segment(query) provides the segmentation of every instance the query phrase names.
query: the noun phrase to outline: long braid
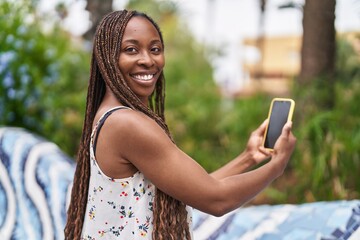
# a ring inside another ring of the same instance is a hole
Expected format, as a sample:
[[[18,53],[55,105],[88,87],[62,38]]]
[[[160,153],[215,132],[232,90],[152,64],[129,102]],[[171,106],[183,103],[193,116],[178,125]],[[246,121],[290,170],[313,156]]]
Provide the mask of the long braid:
[[[116,97],[123,105],[139,111],[145,114],[156,121],[172,140],[168,127],[165,122],[164,112],[165,84],[163,73],[159,77],[153,94],[149,98],[150,107],[145,106],[132,90],[128,86],[118,66],[118,61],[120,54],[121,41],[127,24],[131,17],[136,16],[142,16],[149,20],[155,27],[158,31],[163,44],[163,39],[159,27],[151,18],[144,14],[133,11],[128,11],[125,10],[113,12],[104,17],[97,29],[94,41],[93,52],[91,64],[91,72],[88,90],[85,119],[83,128],[83,132],[79,148],[77,163],[71,197],[71,202],[68,211],[67,223],[65,229],[65,239],[72,239],[76,240],[80,239],[85,214],[90,175],[89,146],[93,122],[97,111],[105,93],[105,84],[109,87]],[[187,222],[187,213],[185,204],[169,196],[156,188],[153,216],[154,214],[152,239],[156,240],[179,239],[190,239],[189,226]]]
[[[71,197],[71,202],[68,211],[68,217],[65,229],[65,239],[80,239],[86,207],[89,181],[90,177],[89,144],[91,135],[92,123],[96,113],[96,109],[98,108],[105,93],[105,82],[97,80],[102,78],[96,63],[95,58],[92,58],[90,79],[88,88],[87,103],[82,137],[80,143],[78,154],[77,163]]]

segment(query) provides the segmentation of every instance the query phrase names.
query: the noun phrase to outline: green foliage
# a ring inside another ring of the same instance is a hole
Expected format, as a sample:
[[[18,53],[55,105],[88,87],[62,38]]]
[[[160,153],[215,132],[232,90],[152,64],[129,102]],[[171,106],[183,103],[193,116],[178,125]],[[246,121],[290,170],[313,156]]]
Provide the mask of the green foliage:
[[[358,175],[360,168],[360,112],[358,111],[360,100],[360,58],[345,40],[340,40],[338,47],[337,80],[335,87],[335,95],[333,96],[335,104],[334,108],[324,110],[315,104],[316,98],[319,97],[324,90],[319,88],[316,82],[305,89],[300,89],[296,90],[298,100],[303,104],[299,106],[297,117],[299,123],[296,127],[297,131],[298,142],[294,162],[294,176],[297,183],[296,187],[289,188],[289,192],[297,196],[297,201],[312,201],[359,198],[360,186],[358,179]],[[310,94],[312,97],[311,101],[304,102],[303,99],[307,99]]]
[[[36,15],[32,6],[26,1],[1,1],[0,6],[0,120],[0,125],[24,127],[58,144],[63,150],[72,155],[76,152],[81,132],[86,85],[86,76],[88,65],[88,54],[73,45],[69,35],[55,25],[52,30],[45,32],[43,25],[44,21]]]
[[[360,78],[359,55],[354,52],[353,44],[344,38],[340,37],[337,40],[337,60],[336,64],[337,74],[338,81],[342,82],[344,84],[350,83],[350,84]],[[354,38],[360,39],[360,35],[358,32],[357,37],[355,34]]]
[[[175,2],[171,0],[129,0],[127,4],[126,9],[131,10],[135,10],[143,12],[147,14],[151,17],[158,23],[163,22],[163,20],[167,18],[168,17],[176,17],[177,15],[178,10],[177,6]]]
[[[214,170],[231,160],[244,150],[251,133],[254,130],[267,118],[267,115],[270,104],[271,96],[257,95],[244,99],[223,99],[220,106],[220,110],[218,112],[218,119],[208,131],[211,129],[217,138],[218,142],[209,148],[211,151],[209,157],[217,155],[218,158],[212,158],[213,167],[210,170]]]

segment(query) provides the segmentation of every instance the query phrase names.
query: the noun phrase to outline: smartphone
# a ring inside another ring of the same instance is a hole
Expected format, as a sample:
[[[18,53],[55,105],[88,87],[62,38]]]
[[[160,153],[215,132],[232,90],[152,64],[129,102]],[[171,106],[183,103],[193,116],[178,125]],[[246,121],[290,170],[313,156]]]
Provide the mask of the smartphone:
[[[265,131],[263,145],[267,149],[272,150],[274,147],[276,141],[281,134],[283,127],[286,123],[288,121],[292,120],[292,116],[294,111],[295,105],[294,100],[286,98],[274,98],[271,103],[268,117],[269,121]]]

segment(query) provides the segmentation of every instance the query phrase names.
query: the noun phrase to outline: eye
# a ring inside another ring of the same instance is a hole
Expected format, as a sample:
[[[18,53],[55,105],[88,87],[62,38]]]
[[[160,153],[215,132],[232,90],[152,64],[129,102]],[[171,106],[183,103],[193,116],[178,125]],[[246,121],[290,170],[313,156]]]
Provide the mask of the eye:
[[[155,46],[151,48],[151,52],[157,54],[163,53],[162,52],[162,48],[157,46]]]
[[[126,47],[124,50],[124,52],[131,54],[137,53],[137,49],[134,47]]]

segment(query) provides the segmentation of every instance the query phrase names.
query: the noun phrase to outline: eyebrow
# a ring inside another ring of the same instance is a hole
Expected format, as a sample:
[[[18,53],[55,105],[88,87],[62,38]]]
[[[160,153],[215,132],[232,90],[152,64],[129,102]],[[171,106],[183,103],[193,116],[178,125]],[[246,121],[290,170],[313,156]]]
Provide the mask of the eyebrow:
[[[125,39],[124,38],[123,43],[128,43],[139,44],[139,41],[134,39]],[[155,39],[151,41],[150,40],[150,44],[160,43],[162,44],[161,40],[159,39]]]

